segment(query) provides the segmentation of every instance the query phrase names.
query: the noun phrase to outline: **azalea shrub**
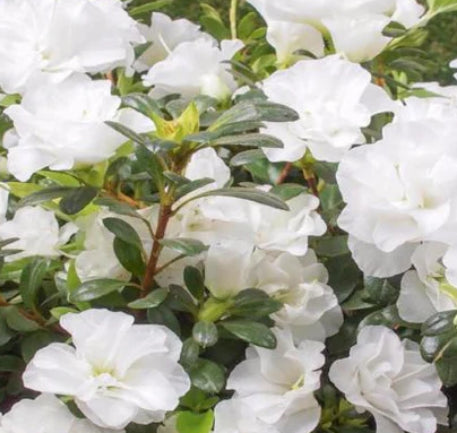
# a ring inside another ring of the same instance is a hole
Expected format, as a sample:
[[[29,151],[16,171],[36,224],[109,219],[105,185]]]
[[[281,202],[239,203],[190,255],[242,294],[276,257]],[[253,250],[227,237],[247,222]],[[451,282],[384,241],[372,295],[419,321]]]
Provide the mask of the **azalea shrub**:
[[[0,395],[1,433],[445,433],[457,427],[457,86],[424,81],[431,60],[421,48],[431,19],[457,10],[457,0],[301,0],[231,0],[228,18],[206,3],[202,5],[199,25],[185,18],[173,19],[161,11],[171,1],[71,0],[0,0]]]

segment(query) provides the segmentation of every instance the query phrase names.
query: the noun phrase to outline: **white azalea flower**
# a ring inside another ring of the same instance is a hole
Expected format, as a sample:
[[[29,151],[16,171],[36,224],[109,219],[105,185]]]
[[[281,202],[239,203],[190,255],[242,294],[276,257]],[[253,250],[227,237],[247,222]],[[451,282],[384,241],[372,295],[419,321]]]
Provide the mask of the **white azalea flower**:
[[[134,21],[123,8],[120,0],[41,0],[0,0],[0,62],[2,66],[0,73],[0,87],[7,93],[22,93],[31,80],[41,74],[51,75],[54,80],[64,79],[73,72],[104,72],[119,66],[130,66],[134,58],[134,52],[132,44],[144,41]]]
[[[138,234],[142,242],[145,251],[148,252],[152,249],[152,238],[148,229],[144,222],[137,218],[119,215],[103,209],[100,211],[92,214],[86,217],[79,218],[76,222],[81,232],[84,233],[84,250],[77,255],[75,259],[75,268],[79,278],[82,281],[98,278],[107,278],[125,280],[129,280],[131,275],[120,263],[114,251],[113,244],[115,236],[103,225],[103,220],[107,218],[116,218],[121,219],[129,224]],[[137,212],[144,218],[150,218],[156,214],[154,208],[146,208]]]
[[[278,71],[263,82],[263,90],[272,101],[286,105],[296,110],[300,116],[299,121],[284,123],[269,123],[264,131],[281,139],[285,148],[277,149],[263,149],[268,159],[273,162],[284,161],[296,162],[303,157],[308,147],[316,159],[337,162],[355,144],[365,143],[361,128],[368,126],[374,114],[391,110],[392,103],[386,93],[379,87],[371,83],[371,75],[360,66],[349,62],[337,56],[330,56],[320,60],[303,60],[287,70]]]
[[[310,250],[302,257],[296,257],[286,253],[282,253],[276,256],[263,254],[263,257],[254,269],[257,281],[252,287],[260,288],[284,303],[284,307],[272,316],[278,326],[282,328],[289,328],[293,334],[294,340],[298,343],[306,339],[322,341],[338,332],[343,322],[343,315],[337,299],[332,289],[327,285],[328,279],[328,273],[324,266],[318,262],[314,251]]]
[[[237,84],[229,71],[230,65],[224,62],[229,60],[244,46],[240,40],[223,40],[220,47],[214,46],[212,41],[202,38],[194,41],[181,43],[174,49],[166,59],[155,64],[144,77],[144,85],[153,86],[152,96],[161,96],[173,93],[179,93],[185,98],[192,98],[201,94],[221,100],[228,98],[237,89]]]
[[[258,248],[267,251],[283,251],[298,256],[306,254],[308,247],[308,237],[313,236],[319,236],[324,234],[326,230],[326,225],[316,210],[319,205],[319,199],[309,194],[301,194],[287,201],[290,211],[279,210],[246,200],[224,197],[212,197],[199,203],[199,213],[200,219],[197,224],[188,223],[187,230],[192,230],[194,235],[208,240],[215,239],[240,239],[253,244]]]
[[[401,341],[395,333],[386,327],[378,326],[367,326],[360,331],[356,345],[351,348],[349,357],[334,362],[330,369],[329,376],[331,380],[345,395],[348,400],[360,411],[370,411],[376,419],[377,433],[401,433],[405,431],[412,433],[435,433],[438,424],[447,424],[447,400],[440,390],[442,385],[434,365],[426,363],[422,358],[417,344],[408,340]]]
[[[198,180],[206,177],[214,179],[214,183],[207,186],[205,188],[215,189],[224,187],[230,179],[231,175],[230,169],[218,155],[216,151],[212,148],[204,148],[193,154],[185,170],[185,177],[191,180]],[[198,192],[202,192],[202,188],[196,191]]]
[[[443,263],[446,267],[446,277],[448,281],[452,286],[457,287],[457,245],[453,245],[447,252],[443,258]]]
[[[394,128],[396,123],[415,122],[419,121],[426,122],[431,120],[440,121],[456,122],[457,118],[457,86],[442,86],[434,82],[428,83],[416,83],[414,87],[418,89],[423,89],[431,94],[431,96],[422,98],[414,96],[410,96],[397,104],[394,110],[395,115],[392,126]],[[386,129],[388,130],[391,126],[387,124]]]
[[[15,131],[10,134],[4,145],[8,148],[8,169],[20,181],[27,181],[32,174],[46,167],[55,170],[66,170],[74,168],[78,164],[95,164],[103,161],[114,155],[115,151],[127,139],[104,123],[106,121],[122,121],[122,117],[128,114],[127,118],[131,123],[132,119],[140,119],[134,126],[142,125],[144,129],[137,132],[153,129],[153,123],[131,109],[129,114],[119,109],[121,101],[119,97],[111,95],[111,83],[105,80],[93,81],[85,75],[74,75],[61,83],[55,84],[47,82],[28,90],[20,104],[8,107],[5,112],[14,122]]]
[[[261,421],[276,428],[281,433],[308,433],[315,429],[319,421],[321,410],[313,394],[320,386],[320,369],[323,365],[325,360],[321,353],[324,348],[323,343],[312,341],[304,341],[296,348],[290,331],[276,329],[275,333],[278,343],[276,349],[272,350],[255,347],[248,348],[246,354],[246,360],[237,365],[230,375],[227,384],[227,389],[235,390],[234,398],[239,399],[250,408],[251,413]]]
[[[233,297],[241,291],[253,287],[253,278],[252,271],[255,264],[255,258],[253,254],[253,245],[242,241],[225,241],[220,243],[216,243],[210,246],[205,261],[205,285],[216,298],[223,299]]]
[[[406,243],[396,248],[392,251],[386,252],[378,248],[375,244],[364,242],[349,234],[348,242],[348,246],[355,261],[364,274],[379,278],[385,278],[405,272],[411,267],[412,261],[412,256],[419,243]]]
[[[114,431],[100,428],[83,419],[76,418],[64,404],[54,396],[43,394],[33,400],[29,399],[24,399],[15,404],[9,412],[0,417],[0,433],[28,433],[32,432],[37,433],[114,433]],[[123,433],[123,431],[117,430],[118,433]]]
[[[399,313],[401,318],[409,322],[422,323],[435,313],[455,309],[457,308],[457,287],[453,287],[446,279],[446,269],[443,265],[442,260],[448,249],[448,246],[438,243],[425,243],[418,247],[412,257],[412,262],[416,270],[409,271],[402,277],[400,294],[397,304]]]
[[[0,239],[5,240],[13,238],[18,238],[18,240],[10,244],[7,248],[23,250],[20,252],[6,257],[5,260],[9,262],[32,256],[57,257],[60,255],[59,247],[65,244],[76,231],[74,224],[70,223],[60,228],[57,220],[53,212],[45,210],[39,207],[26,206],[18,209],[11,220],[0,223]]]
[[[344,53],[349,60],[357,63],[361,63],[372,59],[379,55],[392,39],[383,35],[383,29],[388,25],[391,20],[389,17],[379,14],[364,14],[358,15],[348,14],[346,15],[333,15],[323,20],[323,25],[327,28],[331,35],[334,46],[337,53]]]
[[[258,419],[252,411],[251,408],[240,399],[232,398],[232,399],[223,401],[216,405],[214,413],[215,419],[214,433],[279,433],[276,427],[265,423]]]
[[[194,41],[198,39],[204,39],[209,41],[216,45],[216,41],[209,35],[201,31],[200,27],[185,19],[172,20],[170,17],[162,13],[154,12],[151,17],[151,22],[150,26],[139,24],[140,31],[148,42],[152,43],[137,60],[134,66],[138,72],[143,72],[148,69],[156,63],[165,59],[180,43],[185,42]]]
[[[31,431],[41,433],[115,433],[114,430],[101,428],[84,419],[76,418],[64,404],[54,396],[47,394],[43,394],[32,400],[24,399],[17,403],[13,407],[9,412],[1,417],[0,424],[0,431],[7,433],[27,433]],[[124,430],[115,430],[120,433]]]
[[[346,205],[338,220],[340,227],[348,232],[358,241],[371,245],[388,254],[396,252],[401,256],[403,246],[424,241],[435,241],[451,244],[457,243],[455,234],[457,207],[457,154],[455,144],[455,133],[451,125],[429,122],[425,124],[417,122],[409,122],[392,125],[384,131],[384,139],[370,146],[363,146],[349,151],[340,164],[337,174],[337,180]],[[408,268],[405,260],[406,269],[401,266],[396,270],[402,272]],[[356,261],[363,254],[355,254]]]
[[[92,309],[76,314],[70,313],[61,317],[60,325],[71,334],[74,347],[60,343],[53,343],[38,351],[27,367],[23,377],[25,386],[38,391],[59,394],[73,397],[80,410],[94,423],[105,428],[121,429],[131,422],[143,424],[163,421],[166,412],[174,409],[178,404],[179,398],[187,392],[190,387],[190,381],[186,373],[178,363],[182,344],[178,337],[167,328],[159,325],[134,325],[133,317],[123,313]]]
[[[457,69],[457,59],[454,59],[450,64],[449,66],[453,69]],[[457,72],[455,75],[454,73],[454,78],[456,78],[457,80]]]
[[[379,54],[388,44],[392,38],[385,37],[382,33],[384,28],[391,22],[398,22],[408,28],[419,24],[424,8],[414,0],[377,0],[373,1],[333,0],[327,0],[316,2],[305,2],[298,0],[248,0],[264,18],[267,23],[269,36],[272,29],[280,23],[285,27],[290,25],[294,35],[307,32],[311,35],[307,38],[303,37],[299,39],[299,48],[307,50],[319,56],[317,47],[322,46],[321,52],[323,56],[323,39],[331,37],[334,44],[335,52],[344,54],[348,59],[357,62],[362,62],[370,60]],[[287,45],[288,34],[284,32],[280,37],[269,41],[276,48]],[[317,32],[320,40],[309,32],[310,28]]]
[[[265,0],[250,0],[249,2],[260,12],[267,24],[267,41],[275,48],[277,57],[278,63],[286,66],[293,58],[294,53],[299,50],[305,50],[310,52],[317,57],[324,56],[324,42],[320,31],[309,25],[278,20],[273,16],[270,17],[267,12],[267,6]]]

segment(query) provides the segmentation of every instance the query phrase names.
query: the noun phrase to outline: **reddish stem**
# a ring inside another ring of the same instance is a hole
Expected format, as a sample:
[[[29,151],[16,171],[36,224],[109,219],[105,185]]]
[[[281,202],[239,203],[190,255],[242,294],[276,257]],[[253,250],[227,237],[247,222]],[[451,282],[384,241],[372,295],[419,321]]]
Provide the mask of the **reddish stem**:
[[[154,282],[154,278],[156,274],[158,261],[162,247],[160,242],[165,236],[166,229],[172,213],[171,205],[162,205],[160,210],[157,228],[155,233],[155,237],[152,248],[142,286],[143,293],[146,294],[151,290]]]

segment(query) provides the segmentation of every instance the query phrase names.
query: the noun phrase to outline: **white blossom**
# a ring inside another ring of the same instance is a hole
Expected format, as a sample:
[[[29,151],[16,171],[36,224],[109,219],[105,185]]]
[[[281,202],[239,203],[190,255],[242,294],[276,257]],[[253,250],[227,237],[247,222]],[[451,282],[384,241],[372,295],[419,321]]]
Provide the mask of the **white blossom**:
[[[3,433],[113,433],[114,431],[100,428],[83,419],[76,418],[65,405],[57,397],[50,395],[42,394],[33,400],[29,399],[24,399],[15,404],[10,411],[0,417],[0,432]],[[117,430],[118,433],[124,433],[120,430]]]
[[[100,427],[118,429],[122,429],[132,421],[141,424],[163,421],[166,412],[174,409],[178,404],[179,398],[188,391],[190,384],[188,376],[178,363],[182,344],[179,338],[167,328],[160,325],[133,325],[134,318],[124,313],[92,309],[76,314],[70,313],[61,317],[60,324],[72,337],[74,347],[63,343],[53,343],[37,352],[27,367],[23,377],[25,386],[38,391],[71,396],[85,416]]]
[[[238,40],[225,40],[221,42],[220,48],[214,45],[212,41],[201,38],[196,40],[179,44],[169,55],[165,60],[159,62],[152,66],[144,77],[144,85],[153,86],[152,95],[157,97],[173,93],[179,93],[185,98],[192,98],[201,94],[209,96],[219,100],[228,99],[238,86],[229,71],[230,65],[224,62],[231,60],[235,53],[243,47],[243,43]]]
[[[210,246],[205,259],[205,285],[215,298],[223,299],[233,297],[241,291],[253,287],[253,277],[252,272],[256,260],[254,254],[253,245],[242,241],[225,241],[220,243],[216,243]]]
[[[199,208],[193,210],[193,219],[187,222],[187,230],[192,231],[195,235],[212,243],[211,239],[240,239],[266,251],[282,251],[298,256],[306,254],[308,247],[308,237],[313,236],[319,236],[324,234],[326,230],[326,225],[316,210],[319,205],[319,200],[312,195],[303,193],[287,201],[289,211],[276,209],[257,203],[241,199],[225,197],[212,197],[199,203]]]
[[[127,13],[119,0],[1,0],[0,5],[0,62],[2,66],[0,73],[0,87],[7,93],[23,92],[32,79],[42,79],[43,74],[51,76],[53,80],[62,80],[74,72],[104,72],[119,66],[130,66],[134,58],[133,44],[144,42],[135,22]]]
[[[420,323],[426,321],[429,317],[438,312],[452,310],[457,308],[457,287],[452,286],[446,279],[446,269],[443,263],[443,259],[449,247],[444,244],[431,242],[423,244],[417,248],[412,257],[412,263],[416,269],[404,273],[401,283],[401,289],[399,298],[397,302],[398,310],[401,318],[409,322],[413,322]]]
[[[272,350],[255,347],[248,348],[246,354],[246,360],[237,365],[230,375],[226,387],[235,391],[234,398],[239,399],[250,408],[251,412],[261,421],[276,428],[281,433],[307,433],[313,431],[317,425],[320,417],[320,408],[313,394],[320,386],[320,370],[325,360],[321,353],[324,348],[324,344],[313,341],[303,341],[297,348],[294,344],[291,331],[275,329],[275,333],[278,343],[276,349]]]
[[[332,288],[327,285],[328,279],[328,273],[324,266],[318,262],[314,251],[310,250],[302,257],[296,257],[284,252],[278,255],[264,255],[263,259],[255,266],[255,273],[257,280],[254,286],[265,291],[285,304],[283,308],[272,316],[278,327],[291,329],[295,342],[299,343],[306,339],[322,341],[338,332],[343,322],[343,314]]]
[[[361,129],[369,125],[372,115],[391,110],[392,103],[383,89],[371,83],[371,75],[360,66],[349,62],[337,56],[330,56],[320,60],[308,60],[300,61],[291,68],[274,73],[263,82],[262,88],[271,101],[286,105],[296,110],[300,117],[298,121],[285,123],[268,123],[265,132],[278,137],[284,142],[284,148],[276,149],[263,149],[268,159],[273,162],[284,161],[294,162],[300,160],[308,147],[316,159],[337,162],[355,144],[366,143]]]
[[[251,408],[240,399],[232,398],[233,399],[223,401],[217,404],[214,411],[215,419],[214,433],[279,433],[277,428],[262,421],[252,412]]]
[[[4,142],[8,150],[8,169],[20,181],[27,181],[32,174],[46,167],[52,170],[69,170],[80,164],[96,164],[113,156],[117,148],[128,140],[103,122],[107,121],[123,122],[123,116],[127,117],[128,124],[135,118],[135,127],[141,126],[140,132],[153,129],[153,124],[145,117],[129,109],[119,110],[121,102],[119,97],[111,95],[111,82],[106,80],[91,81],[86,75],[74,75],[59,84],[44,82],[26,92],[20,104],[8,107],[4,112],[13,120],[15,129]]]
[[[310,51],[316,55],[323,50],[319,45],[323,46],[323,39],[332,39],[336,53],[343,53],[350,60],[356,62],[362,62],[370,60],[378,55],[388,44],[393,39],[383,35],[383,29],[391,22],[397,22],[408,28],[419,25],[424,8],[414,0],[364,0],[360,1],[346,0],[327,0],[316,2],[304,2],[300,0],[248,0],[261,13],[268,25],[268,40],[278,51],[278,47],[287,46],[288,35],[285,31],[279,38],[272,39],[271,34],[275,26],[281,25],[285,27],[289,25],[293,29],[292,34],[309,34],[308,38],[304,37],[297,40],[297,45],[292,46],[288,53],[289,57],[298,48]],[[312,34],[310,30],[318,33],[320,40]],[[280,49],[277,55],[281,57]]]
[[[156,63],[165,59],[180,43],[194,41],[198,39],[203,39],[211,42],[216,46],[216,41],[209,35],[201,31],[200,27],[185,19],[174,20],[162,13],[154,12],[151,17],[151,24],[148,26],[143,24],[139,24],[140,30],[147,42],[151,44],[141,55],[135,63],[134,67],[139,72],[143,72],[147,70]]]
[[[367,410],[372,413],[376,421],[377,433],[401,433],[405,431],[412,433],[435,433],[438,424],[447,424],[447,400],[440,390],[442,385],[434,365],[426,363],[422,358],[417,344],[409,340],[401,341],[395,333],[386,327],[378,326],[367,326],[360,331],[356,345],[351,348],[349,357],[334,362],[330,369],[329,378],[356,408],[360,412]]]
[[[38,207],[26,206],[17,210],[11,220],[0,222],[0,239],[5,240],[15,238],[19,239],[9,245],[8,248],[21,250],[22,251],[8,256],[4,259],[9,262],[32,256],[57,257],[60,255],[59,247],[63,246],[76,231],[74,224],[69,223],[60,228],[57,219],[53,212]]]
[[[340,164],[337,174],[337,179],[343,198],[347,205],[338,219],[338,225],[352,235],[352,249],[371,248],[370,255],[379,251],[385,255],[378,265],[384,268],[377,275],[388,276],[405,271],[410,265],[408,257],[414,250],[414,245],[424,241],[436,241],[451,245],[456,244],[457,186],[457,149],[455,145],[455,132],[452,126],[445,123],[429,121],[425,123],[419,122],[402,122],[392,125],[384,130],[384,139],[372,145],[359,147],[349,151]],[[367,257],[363,258],[363,250],[358,254],[354,254],[354,258],[367,266]],[[376,274],[376,266],[373,262],[370,274]],[[401,264],[395,262],[395,257],[403,256]]]

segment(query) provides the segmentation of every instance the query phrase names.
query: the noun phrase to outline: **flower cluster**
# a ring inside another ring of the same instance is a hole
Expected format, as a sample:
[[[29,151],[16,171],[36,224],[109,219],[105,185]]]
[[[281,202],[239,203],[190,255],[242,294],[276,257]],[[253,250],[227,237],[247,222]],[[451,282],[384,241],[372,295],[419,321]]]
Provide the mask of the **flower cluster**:
[[[0,433],[371,433],[432,433],[455,417],[455,402],[449,405],[442,388],[457,385],[457,86],[422,82],[414,58],[430,17],[457,9],[457,1],[385,0],[232,0],[228,28],[216,9],[204,4],[201,27],[184,18],[174,20],[157,9],[167,3],[111,0],[0,0],[0,372]]]

